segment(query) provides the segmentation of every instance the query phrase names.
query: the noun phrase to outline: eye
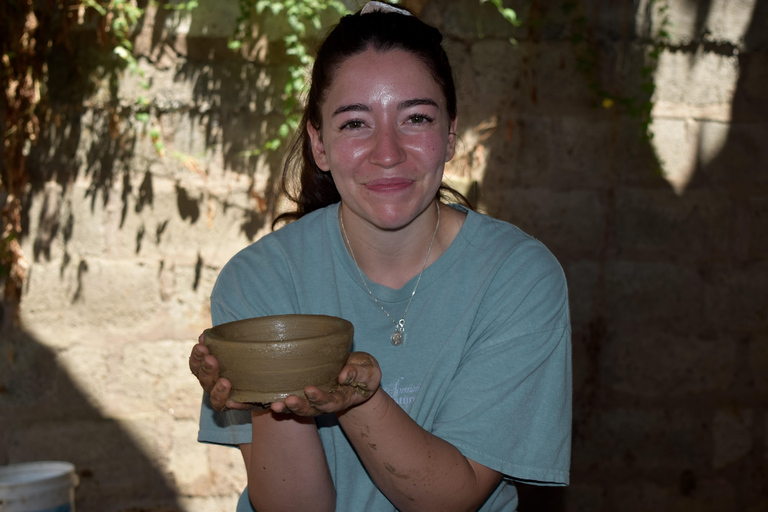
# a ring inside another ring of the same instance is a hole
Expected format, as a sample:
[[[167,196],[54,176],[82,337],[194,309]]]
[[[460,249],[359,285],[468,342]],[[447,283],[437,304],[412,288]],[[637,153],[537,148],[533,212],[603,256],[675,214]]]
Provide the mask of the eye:
[[[428,115],[422,114],[413,114],[408,118],[410,123],[414,124],[418,124],[431,123],[434,119]]]
[[[363,121],[357,119],[353,119],[348,121],[341,125],[340,130],[350,129],[352,130],[362,128],[364,124]]]

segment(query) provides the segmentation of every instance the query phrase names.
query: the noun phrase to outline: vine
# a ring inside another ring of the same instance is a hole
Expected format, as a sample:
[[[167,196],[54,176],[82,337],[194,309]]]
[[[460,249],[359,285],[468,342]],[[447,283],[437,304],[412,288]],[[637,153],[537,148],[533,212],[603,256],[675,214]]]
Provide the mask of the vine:
[[[0,19],[5,20],[4,30],[0,32],[0,82],[3,122],[3,156],[0,166],[0,284],[2,288],[2,307],[0,311],[0,331],[18,323],[18,307],[21,297],[22,285],[26,278],[28,266],[19,242],[22,230],[22,197],[29,178],[25,166],[27,156],[39,137],[41,113],[39,107],[45,94],[45,85],[48,71],[46,57],[49,49],[75,21],[69,10],[76,2],[61,1],[55,8],[37,10],[33,0],[0,2]]]
[[[41,122],[49,113],[47,109],[48,59],[53,44],[65,41],[73,27],[82,26],[95,29],[97,42],[110,49],[114,58],[113,79],[123,70],[139,76],[141,87],[148,91],[150,87],[138,62],[132,42],[147,10],[135,0],[63,0],[51,3],[41,3],[34,0],[0,1],[0,18],[7,20],[7,27],[0,36],[0,84],[4,125],[2,166],[0,174],[0,283],[5,304],[19,304],[28,266],[19,242],[22,231],[22,198],[29,179],[25,164],[31,148],[39,138]],[[307,70],[314,61],[306,44],[307,39],[334,18],[338,18],[350,12],[340,0],[239,0],[240,12],[235,33],[229,44],[230,49],[237,50],[250,42],[252,22],[256,16],[270,15],[285,21],[288,28],[282,39],[286,54],[291,58],[280,97],[282,121],[277,129],[260,148],[248,152],[249,156],[275,150],[295,131],[301,116],[301,95],[306,88]],[[138,122],[146,128],[151,122],[151,99],[142,94],[130,108]],[[198,6],[198,0],[169,0],[164,2],[149,0],[148,6],[160,6],[164,9],[189,12]],[[494,6],[503,18],[514,26],[519,26],[520,22],[514,10],[503,6],[502,0],[478,0]],[[157,153],[162,157],[165,151],[160,130],[150,126],[147,133]],[[16,308],[11,323],[16,323]],[[185,159],[174,152],[174,158]]]
[[[480,0],[481,4],[485,3],[489,3],[493,5],[505,20],[507,20],[512,26],[517,27],[521,26],[521,22],[518,17],[516,11],[510,8],[505,8],[503,5],[502,0]]]
[[[238,50],[243,46],[251,42],[252,33],[251,28],[254,17],[264,15],[268,10],[271,15],[284,18],[290,30],[282,39],[286,54],[292,57],[293,61],[289,65],[281,97],[283,121],[277,129],[277,133],[259,148],[242,153],[245,157],[256,156],[266,151],[275,151],[297,128],[301,117],[300,98],[307,85],[307,70],[314,61],[305,43],[307,36],[322,29],[322,16],[331,15],[337,19],[349,12],[345,5],[337,0],[284,0],[278,1],[256,0],[239,0],[240,8],[236,31],[229,43],[229,49]]]
[[[4,19],[4,29],[0,33],[0,88],[4,129],[3,134],[3,156],[0,162],[0,284],[3,307],[0,311],[0,330],[18,324],[18,309],[22,287],[27,275],[28,264],[20,245],[22,230],[22,198],[29,179],[25,164],[32,146],[37,143],[40,133],[41,120],[47,120],[48,58],[54,43],[64,43],[74,26],[95,26],[97,41],[105,47],[111,48],[116,60],[115,70],[125,69],[144,77],[133,52],[132,39],[144,13],[134,0],[62,0],[55,2],[37,2],[33,0],[7,0],[0,3],[0,19]],[[149,120],[147,99],[142,97],[134,108],[137,119],[145,124]],[[196,0],[163,4],[164,9],[191,10],[198,4]],[[157,132],[149,131],[157,152],[162,152],[162,143]],[[150,85],[142,79],[142,85],[146,90]]]
[[[282,0],[278,1],[258,0],[239,0],[240,8],[236,31],[229,43],[229,48],[237,51],[250,42],[252,22],[255,16],[261,16],[268,10],[272,15],[284,18],[291,30],[283,39],[287,55],[294,57],[294,61],[288,67],[286,82],[281,95],[283,121],[277,129],[277,133],[259,148],[241,153],[245,157],[257,156],[266,151],[275,151],[295,132],[301,118],[300,96],[306,90],[308,71],[314,61],[305,43],[307,37],[312,31],[316,32],[322,29],[322,17],[329,14],[337,19],[351,12],[340,0]],[[480,4],[488,3],[495,7],[501,16],[513,26],[518,27],[521,23],[515,10],[503,6],[502,0],[479,0]],[[393,0],[391,4],[398,4],[399,0]]]
[[[643,140],[650,141],[653,137],[650,125],[652,120],[651,116],[654,105],[653,97],[655,90],[655,72],[658,67],[660,56],[669,45],[671,39],[670,30],[673,24],[671,20],[668,0],[650,0],[648,6],[649,18],[658,20],[656,33],[648,36],[646,50],[644,54],[644,62],[640,69],[639,87],[641,95],[623,95],[605,88],[599,78],[599,54],[598,44],[592,40],[587,28],[587,18],[577,11],[579,3],[573,0],[566,0],[560,6],[565,14],[572,17],[571,26],[571,41],[577,54],[577,67],[585,77],[589,88],[595,96],[599,105],[606,110],[618,106],[624,108],[628,115],[639,120]]]

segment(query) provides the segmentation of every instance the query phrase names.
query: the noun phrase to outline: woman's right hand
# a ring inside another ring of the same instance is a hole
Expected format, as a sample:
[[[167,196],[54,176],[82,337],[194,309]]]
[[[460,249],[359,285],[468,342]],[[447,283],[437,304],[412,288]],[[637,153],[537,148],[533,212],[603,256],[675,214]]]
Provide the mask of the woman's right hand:
[[[227,379],[219,376],[219,365],[217,360],[209,351],[204,342],[204,334],[201,334],[196,345],[193,347],[192,352],[189,358],[189,366],[191,371],[197,378],[204,391],[210,395],[211,404],[214,409],[218,411],[224,411],[232,409],[243,410],[249,410],[253,408],[253,404],[247,404],[236,402],[230,399],[231,385]]]

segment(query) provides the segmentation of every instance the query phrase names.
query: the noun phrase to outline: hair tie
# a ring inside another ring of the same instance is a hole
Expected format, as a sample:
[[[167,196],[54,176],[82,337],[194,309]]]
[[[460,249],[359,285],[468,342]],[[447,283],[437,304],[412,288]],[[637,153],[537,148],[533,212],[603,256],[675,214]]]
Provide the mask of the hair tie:
[[[393,6],[382,2],[376,1],[370,1],[361,9],[360,13],[361,15],[373,12],[386,12],[399,14],[409,16],[412,14],[406,10],[399,8]]]

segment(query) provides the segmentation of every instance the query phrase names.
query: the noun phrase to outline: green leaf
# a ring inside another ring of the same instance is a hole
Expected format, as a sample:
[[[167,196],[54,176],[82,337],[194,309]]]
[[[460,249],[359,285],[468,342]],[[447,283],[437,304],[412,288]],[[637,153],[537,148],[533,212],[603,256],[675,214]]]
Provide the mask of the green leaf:
[[[518,19],[515,11],[509,8],[505,8],[500,11],[503,17],[513,25],[516,26],[520,26],[521,24],[520,20]]]

